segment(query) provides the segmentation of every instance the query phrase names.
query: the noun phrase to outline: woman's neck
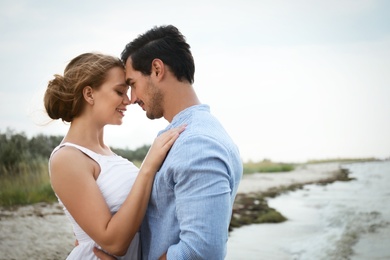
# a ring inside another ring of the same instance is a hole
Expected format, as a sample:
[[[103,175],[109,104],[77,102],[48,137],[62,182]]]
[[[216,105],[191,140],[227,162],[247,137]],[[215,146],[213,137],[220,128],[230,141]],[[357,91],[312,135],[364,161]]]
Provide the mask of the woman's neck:
[[[79,118],[75,118],[72,122],[68,131],[63,141],[64,142],[69,142],[74,143],[87,148],[97,153],[107,155],[113,154],[112,153],[109,147],[105,145],[104,140],[104,127],[98,127],[94,124],[86,120],[82,120]]]

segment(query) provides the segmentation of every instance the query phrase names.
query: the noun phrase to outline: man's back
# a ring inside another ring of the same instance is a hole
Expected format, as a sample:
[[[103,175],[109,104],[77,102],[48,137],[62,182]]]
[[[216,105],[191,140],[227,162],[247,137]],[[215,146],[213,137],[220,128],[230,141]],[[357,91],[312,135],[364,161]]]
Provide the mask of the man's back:
[[[186,123],[187,127],[173,146],[160,170],[156,175],[149,205],[141,230],[142,247],[144,259],[157,259],[168,250],[168,259],[223,259],[226,254],[226,244],[233,203],[242,174],[242,163],[238,149],[216,118],[211,115],[207,105],[197,105],[186,109],[175,116],[168,128],[174,127]]]

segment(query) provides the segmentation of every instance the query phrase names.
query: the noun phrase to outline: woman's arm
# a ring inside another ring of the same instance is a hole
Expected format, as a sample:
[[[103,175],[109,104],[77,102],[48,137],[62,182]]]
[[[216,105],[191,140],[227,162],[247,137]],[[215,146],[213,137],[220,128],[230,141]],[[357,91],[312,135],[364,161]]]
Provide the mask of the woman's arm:
[[[83,230],[98,244],[107,251],[115,255],[122,255],[126,253],[128,247],[139,228],[145,213],[149,199],[154,177],[156,172],[173,144],[185,127],[183,126],[168,131],[156,138],[149,151],[141,167],[137,178],[128,196],[117,213],[112,216],[93,176],[99,169],[96,163],[87,156],[82,156],[81,152],[70,147],[65,147],[56,152],[51,159],[50,167],[52,187],[70,213]]]

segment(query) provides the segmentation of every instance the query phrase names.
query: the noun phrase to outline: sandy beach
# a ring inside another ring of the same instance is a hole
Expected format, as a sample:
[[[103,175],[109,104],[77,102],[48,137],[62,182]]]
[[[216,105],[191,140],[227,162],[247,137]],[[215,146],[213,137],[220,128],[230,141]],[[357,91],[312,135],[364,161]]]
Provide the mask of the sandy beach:
[[[315,164],[301,165],[296,167],[294,171],[290,172],[280,173],[259,173],[244,175],[239,187],[238,193],[261,192],[265,192],[273,188],[286,187],[295,184],[307,184],[325,181],[333,179],[335,175],[339,173],[340,167],[340,163],[323,163],[321,164]]]
[[[0,259],[4,260],[17,259],[15,260],[28,259],[65,259],[67,255],[72,249],[74,241],[71,225],[63,213],[61,208],[56,204],[39,203],[10,210],[1,209],[0,218]],[[239,187],[239,193],[260,192],[265,192],[273,188],[295,184],[306,184],[320,182],[334,178],[340,167],[340,163],[325,163],[299,166],[294,171],[286,173],[274,173],[245,175],[242,180]]]
[[[56,204],[39,203],[37,204],[21,207],[15,210],[6,210],[2,209],[0,215],[0,260],[42,259],[65,259],[67,255],[72,249],[74,241],[71,224],[63,213],[61,208]]]

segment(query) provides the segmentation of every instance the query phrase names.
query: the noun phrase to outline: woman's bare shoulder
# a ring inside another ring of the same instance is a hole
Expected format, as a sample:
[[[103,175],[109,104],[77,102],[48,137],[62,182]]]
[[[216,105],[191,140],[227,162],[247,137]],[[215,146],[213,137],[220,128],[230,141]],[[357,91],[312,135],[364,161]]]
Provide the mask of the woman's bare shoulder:
[[[63,146],[55,152],[52,155],[50,159],[50,167],[52,171],[57,172],[61,172],[66,169],[80,169],[80,170],[84,167],[90,167],[90,158],[86,156],[83,152],[78,149],[74,147],[68,146]]]

